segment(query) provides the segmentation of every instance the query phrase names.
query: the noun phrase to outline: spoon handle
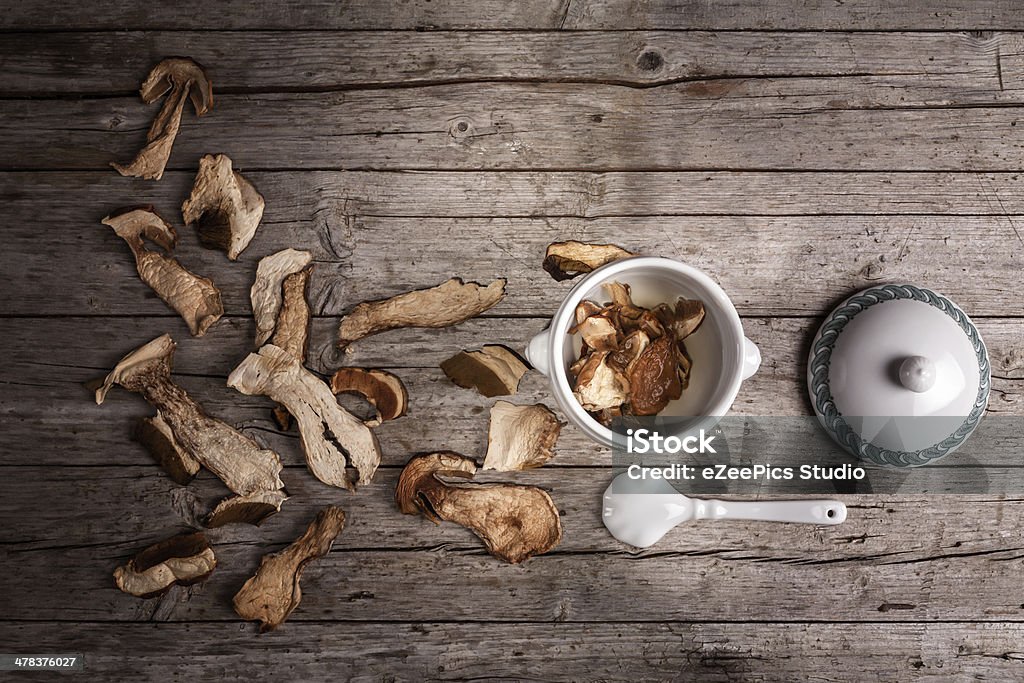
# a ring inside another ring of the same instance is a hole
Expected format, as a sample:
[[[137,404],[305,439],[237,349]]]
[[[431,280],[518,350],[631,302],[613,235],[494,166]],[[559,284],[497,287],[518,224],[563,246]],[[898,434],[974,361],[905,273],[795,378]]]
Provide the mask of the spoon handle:
[[[694,499],[694,519],[736,519],[829,525],[841,524],[846,518],[848,512],[844,503],[833,500],[758,501],[750,502]]]

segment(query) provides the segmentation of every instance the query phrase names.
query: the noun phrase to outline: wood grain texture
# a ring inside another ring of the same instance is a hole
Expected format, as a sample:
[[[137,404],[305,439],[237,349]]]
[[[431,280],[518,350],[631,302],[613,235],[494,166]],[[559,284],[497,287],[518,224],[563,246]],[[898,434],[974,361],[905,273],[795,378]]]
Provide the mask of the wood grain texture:
[[[339,4],[325,0],[310,0],[300,4],[252,3],[230,0],[212,5],[191,0],[170,6],[150,6],[127,0],[115,0],[97,8],[50,8],[32,3],[12,4],[0,18],[0,28],[28,30],[65,29],[70,26],[86,29],[380,29],[597,29],[614,31],[633,28],[754,30],[763,29],[804,30],[1007,30],[1024,28],[1024,23],[1013,0],[959,0],[950,3],[939,0],[914,0],[897,4],[874,0],[837,4],[823,0],[794,3],[753,3],[743,0],[709,3],[693,0],[631,0],[622,3],[603,0],[529,0],[511,5],[497,0],[441,2],[414,0],[390,6],[367,0]]]
[[[593,218],[635,216],[786,216],[895,215],[1019,216],[1024,214],[1024,186],[1020,172],[712,172],[465,172],[255,171],[243,168],[244,173],[269,199],[264,225],[310,223],[332,217],[560,217]],[[58,218],[83,222],[103,215],[106,207],[135,202],[152,203],[168,217],[176,217],[194,179],[195,167],[189,171],[168,171],[160,182],[121,178],[110,172],[0,172],[0,197],[7,208],[0,224],[12,229],[31,218],[37,200]]]
[[[474,479],[484,482],[504,481],[542,487],[549,492],[561,513],[564,538],[553,554],[622,555],[642,561],[664,554],[712,555],[730,559],[737,567],[745,560],[796,564],[863,563],[870,559],[900,567],[939,558],[950,560],[989,556],[993,564],[1021,551],[1023,497],[985,494],[951,497],[958,504],[935,509],[936,497],[924,494],[853,495],[843,498],[850,508],[847,522],[837,527],[812,527],[743,521],[693,522],[669,533],[657,546],[643,551],[618,542],[607,533],[601,520],[600,496],[614,476],[611,467],[546,468],[524,473],[482,473]],[[46,555],[104,547],[105,556],[130,556],[134,551],[189,528],[201,527],[206,513],[229,492],[211,475],[205,472],[185,488],[174,483],[154,464],[85,466],[73,462],[61,467],[26,465],[5,468],[6,477],[19,476],[32,485],[7,492],[5,504],[29,513],[21,527],[0,529],[0,541],[14,563],[34,553]],[[352,494],[320,483],[301,465],[291,464],[281,474],[291,498],[258,529],[249,525],[230,525],[207,531],[213,545],[241,545],[268,548],[287,544],[299,536],[320,508],[334,503],[343,507],[349,520],[335,551],[435,551],[479,555],[484,545],[466,529],[450,523],[436,525],[420,517],[400,514],[393,498],[400,471],[399,467],[383,467],[369,484]],[[1019,570],[1019,563],[1004,562],[1008,575]],[[689,491],[704,498],[729,494]],[[452,576],[449,583],[453,589],[463,577]]]
[[[116,0],[102,8],[53,12],[31,3],[9,9],[3,17],[0,28],[33,29],[63,29],[69,26],[94,29],[225,29],[240,30],[263,29],[315,29],[334,28],[357,29],[379,28],[424,30],[438,28],[501,29],[523,27],[548,27],[560,21],[563,0],[527,0],[511,5],[501,0],[456,0],[452,2],[437,2],[418,0],[389,5],[372,0],[357,0],[341,3],[324,0],[307,0],[301,3],[280,4],[271,2],[249,3],[236,0],[211,4],[190,0],[170,6],[140,4],[132,0]]]
[[[1024,147],[1015,134],[1020,101],[981,104],[954,88],[915,90],[923,80],[917,76],[846,78],[759,78],[677,83],[644,89],[602,84],[532,83],[458,84],[316,93],[274,93],[219,96],[215,111],[200,120],[186,114],[167,168],[191,168],[213,141],[243,169],[452,170],[927,170],[1016,171],[1024,162]],[[0,169],[105,169],[110,161],[131,158],[141,145],[155,111],[132,96],[76,100],[0,100]]]
[[[83,384],[104,376],[125,353],[169,329],[180,345],[175,357],[176,379],[213,414],[278,450],[288,464],[303,464],[295,433],[282,434],[270,418],[270,401],[241,395],[226,387],[226,377],[251,348],[254,327],[250,318],[227,318],[202,339],[189,338],[178,318],[135,318],[52,318],[4,321],[0,345],[6,391],[0,393],[0,412],[5,428],[0,433],[0,465],[149,465],[151,461],[142,448],[128,440],[134,418],[152,413],[140,398],[119,390],[111,392],[104,406],[96,406]],[[452,385],[438,367],[443,360],[464,348],[476,348],[485,343],[503,343],[518,350],[547,323],[540,319],[477,319],[447,330],[396,330],[353,344],[351,353],[338,353],[334,347],[335,327],[331,319],[319,319],[314,323],[309,356],[311,369],[326,374],[344,364],[387,368],[399,375],[409,388],[409,415],[379,428],[385,465],[403,465],[412,452],[451,449],[480,457],[485,452],[488,412],[493,400]],[[805,387],[806,350],[819,322],[815,319],[754,319],[744,320],[746,334],[759,345],[764,359],[761,370],[742,385],[732,414],[755,416],[810,416]],[[989,407],[990,415],[1024,416],[1024,322],[1017,320],[979,320],[979,327],[989,349],[994,375]],[[610,465],[609,451],[592,443],[572,426],[564,428],[551,466]],[[516,402],[543,402],[555,409],[547,379],[535,371],[525,375]],[[1014,464],[1017,455],[1012,443],[993,445],[990,463]],[[33,445],[40,433],[53,435],[60,447],[38,449]]]
[[[11,570],[0,573],[0,649],[85,652],[89,679],[140,680],[279,677],[283,680],[599,679],[604,680],[1020,680],[1024,606],[1021,496],[857,495],[842,527],[814,528],[746,522],[688,525],[645,552],[617,543],[601,524],[599,495],[612,475],[610,454],[567,425],[548,467],[486,478],[544,486],[560,510],[566,536],[556,551],[513,568],[493,559],[467,529],[398,514],[391,500],[399,469],[411,453],[446,448],[483,456],[490,400],[451,385],[437,365],[458,350],[498,342],[519,349],[541,328],[573,283],[553,283],[539,267],[545,245],[557,239],[607,240],[641,253],[674,256],[706,270],[730,292],[765,360],[760,372],[742,385],[734,414],[808,416],[803,361],[820,318],[846,294],[872,284],[908,280],[940,289],[975,316],[993,359],[990,419],[1024,415],[1024,318],[1020,307],[1024,148],[1019,141],[1024,44],[1024,17],[1011,0],[764,3],[685,0],[584,0],[352,2],[153,4],[114,0],[101,6],[10,4],[0,12],[0,269],[6,276],[0,322],[0,561]],[[281,453],[290,500],[263,527],[231,526],[210,532],[221,565],[207,583],[141,602],[115,590],[110,572],[142,547],[192,526],[227,492],[206,472],[185,488],[172,483],[129,436],[134,418],[152,409],[120,389],[97,407],[82,384],[105,374],[124,353],[166,330],[180,341],[174,377],[211,412]],[[271,402],[227,389],[225,376],[253,346],[248,291],[258,258],[286,246],[316,254],[311,368],[324,374],[345,363],[389,368],[410,387],[410,414],[379,429],[385,460],[373,483],[354,495],[322,485],[307,472],[295,432],[281,432],[270,419]],[[182,322],[139,282],[125,248],[97,221],[111,209],[151,202],[180,229],[179,259],[221,285],[229,314],[205,338],[189,339]],[[509,276],[509,297],[486,316],[446,330],[399,330],[335,350],[336,318],[360,301],[436,284],[454,274],[478,280]],[[349,522],[331,553],[304,575],[302,605],[279,632],[258,636],[231,611],[231,598],[263,556],[293,540],[317,508],[342,505]],[[166,176],[160,183],[119,178],[106,164],[135,154],[157,109],[140,103],[135,89],[155,61],[188,54],[208,66],[217,90],[216,110],[200,121],[187,112]],[[179,215],[200,154],[225,152],[268,199],[264,224],[238,264],[200,246]],[[984,442],[983,460],[1008,478],[1020,476],[1019,440]],[[531,371],[516,401],[552,401],[546,379]],[[814,447],[763,440],[765,453]],[[934,466],[934,476],[957,481],[958,470]]]
[[[962,101],[985,103],[1020,101],[1021,33],[848,33],[839,40],[832,34],[813,33],[625,31],[518,33],[513,41],[503,32],[257,31],[118,32],[10,33],[0,45],[0,92],[9,97],[19,95],[48,96],[134,94],[152,66],[164,56],[186,54],[204,65],[218,93],[288,92],[412,86],[464,82],[491,83],[499,81],[602,83],[647,88],[683,81],[810,77],[828,79],[874,76],[881,88],[889,78],[913,77],[899,95],[931,93],[935,102],[955,96]]]
[[[989,2],[922,0],[888,4],[875,0],[838,4],[824,0],[813,0],[796,3],[750,3],[743,0],[709,3],[692,0],[630,0],[624,3],[607,2],[603,0],[572,0],[563,27],[570,28],[583,27],[616,30],[624,28],[653,28],[804,29],[850,31],[880,29],[1005,29],[1018,26],[1020,19],[1012,0],[997,0]]]
[[[347,623],[342,627],[288,622],[281,630],[257,636],[254,626],[225,628],[222,624],[76,624],[56,629],[47,624],[17,623],[0,635],[0,643],[40,642],[57,651],[85,650],[88,670],[106,681],[157,680],[171,668],[185,680],[208,675],[288,676],[296,680],[397,681],[436,681],[493,678],[497,667],[506,670],[509,677],[549,680],[584,677],[599,680],[661,681],[666,680],[696,680],[718,683],[751,680],[786,683],[797,679],[836,680],[851,678],[884,682],[969,680],[977,678],[1012,680],[1020,675],[1021,624],[980,624],[960,622],[935,624],[706,623],[526,624],[434,623],[380,624]]]
[[[1018,582],[1023,549],[1013,544],[975,555],[955,549],[925,552],[903,563],[898,557],[868,555],[830,560],[796,551],[721,550],[708,544],[636,557],[621,552],[583,553],[553,551],[516,567],[489,556],[482,546],[453,529],[443,544],[406,550],[350,547],[342,534],[331,553],[304,572],[302,605],[288,621],[427,621],[439,618],[455,621],[555,622],[562,621],[757,621],[771,614],[773,620],[912,621],[1019,621],[1024,592]],[[268,551],[280,550],[280,544],[234,542],[214,546],[219,568],[205,583],[146,602],[114,589],[110,572],[139,548],[99,546],[16,552],[7,557],[18,573],[3,578],[7,619],[37,621],[238,621],[230,600]],[[44,601],[38,594],[38,576],[62,576],[60,590]],[[843,531],[803,530],[803,535],[825,540]],[[781,544],[788,533],[765,529]]]
[[[573,283],[553,283],[540,267],[546,245],[565,238],[617,243],[637,253],[679,258],[709,272],[730,293],[741,315],[820,315],[852,291],[887,281],[923,282],[949,296],[973,316],[1021,315],[1020,268],[1024,205],[1017,174],[841,174],[700,174],[694,173],[516,174],[291,172],[247,174],[268,200],[263,225],[237,263],[228,263],[220,252],[201,248],[193,230],[180,226],[180,202],[187,194],[192,174],[178,172],[159,182],[126,182],[112,173],[0,173],[6,247],[0,259],[5,271],[27,273],[8,282],[7,315],[166,315],[169,311],[138,278],[125,246],[99,222],[104,215],[123,206],[152,202],[163,216],[179,227],[180,241],[175,254],[187,268],[216,281],[229,315],[250,315],[249,291],[259,258],[287,246],[311,250],[317,262],[310,289],[316,315],[340,315],[361,301],[387,297],[409,289],[433,286],[455,274],[479,281],[508,277],[508,295],[492,314],[550,316]],[[74,226],[46,249],[40,249],[39,206],[47,206],[46,219]],[[718,213],[760,212],[808,215],[723,216]],[[66,282],[59,296],[43,282]],[[857,210],[869,215],[828,215]]]

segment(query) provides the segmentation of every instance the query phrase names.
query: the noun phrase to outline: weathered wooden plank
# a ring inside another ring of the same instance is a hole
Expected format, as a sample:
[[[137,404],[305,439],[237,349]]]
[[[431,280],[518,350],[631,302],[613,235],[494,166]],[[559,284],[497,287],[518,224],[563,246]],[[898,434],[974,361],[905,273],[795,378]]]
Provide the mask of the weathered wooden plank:
[[[1024,185],[1018,172],[634,172],[464,172],[256,171],[241,169],[268,199],[264,225],[289,225],[359,216],[453,217],[579,217],[749,215],[758,216],[920,214],[951,215],[1024,215]],[[35,219],[42,210],[52,220],[80,224],[101,218],[108,208],[134,203],[152,203],[171,220],[177,216],[194,177],[194,171],[168,171],[160,182],[123,178],[111,172],[0,172],[0,196],[6,209],[0,229],[10,229]]]
[[[974,106],[952,91],[936,99],[935,92],[915,93],[921,77],[738,79],[674,84],[648,89],[596,84],[532,83],[461,84],[320,93],[225,95],[217,98],[217,111],[200,121],[186,115],[168,168],[190,168],[203,153],[223,150],[243,168],[486,170],[954,170],[994,171],[1017,170],[1024,162],[1024,146],[1012,133],[1020,114],[1014,106]],[[3,169],[104,169],[111,160],[130,159],[140,147],[155,111],[132,96],[81,100],[0,100],[0,159]]]
[[[561,513],[564,537],[555,554],[625,554],[638,560],[665,554],[712,555],[721,559],[798,564],[856,563],[872,558],[888,564],[907,565],[939,557],[985,556],[1022,551],[1024,497],[981,494],[946,496],[903,494],[839,496],[849,507],[849,518],[838,528],[736,521],[691,523],[667,534],[655,547],[640,551],[611,538],[601,520],[601,496],[614,475],[611,468],[546,468],[522,473],[480,472],[478,481],[503,481],[538,486],[548,491]],[[170,535],[201,526],[207,512],[229,492],[210,475],[204,473],[186,487],[176,485],[154,466],[80,467],[69,463],[65,468],[22,466],[5,469],[5,478],[32,484],[5,491],[2,510],[19,516],[19,524],[0,530],[0,542],[13,559],[29,554],[103,547],[104,557],[127,556]],[[286,468],[281,476],[291,497],[278,513],[259,527],[232,525],[207,531],[214,545],[269,547],[288,543],[299,535],[319,509],[332,503],[343,507],[348,518],[339,553],[357,550],[432,551],[478,555],[483,544],[467,530],[454,524],[435,525],[419,517],[400,514],[393,499],[400,468],[381,468],[372,482],[353,494],[323,485],[301,466]],[[731,496],[691,490],[686,492],[701,498]],[[751,500],[750,494],[730,497]]]
[[[766,29],[770,28],[832,30],[898,29],[925,28],[958,29],[1005,29],[1017,25],[1020,20],[1016,6],[1009,0],[977,3],[966,0],[943,2],[936,0],[918,0],[887,5],[877,0],[838,4],[822,0],[813,0],[796,3],[767,4],[737,0],[709,4],[690,0],[661,0],[654,2],[634,0],[624,3],[607,2],[603,0],[572,0],[563,27],[568,29],[582,27],[613,30],[628,27]]]
[[[126,29],[314,29],[336,28],[353,29],[511,28],[550,27],[557,25],[562,15],[562,0],[527,0],[512,7],[500,0],[462,0],[444,3],[419,0],[388,6],[372,0],[357,0],[338,4],[329,0],[311,0],[286,6],[273,3],[248,3],[235,0],[210,6],[196,0],[190,0],[170,6],[148,6],[132,0],[116,0],[97,13],[77,11],[70,8],[57,12],[46,12],[38,7],[10,7],[0,22],[0,29],[64,29],[68,27],[121,30]]]
[[[487,218],[415,218],[353,215],[346,200],[319,200],[302,208],[286,195],[236,264],[228,262],[221,252],[201,248],[192,229],[184,229],[175,255],[194,272],[212,278],[221,290],[226,311],[233,316],[251,313],[249,291],[259,258],[286,247],[312,250],[317,263],[309,289],[316,314],[341,315],[358,302],[387,297],[411,289],[434,286],[454,275],[480,281],[508,278],[508,294],[490,315],[550,316],[574,283],[554,283],[540,267],[547,244],[564,239],[617,243],[639,254],[674,257],[704,270],[721,283],[742,315],[821,315],[848,294],[876,283],[901,281],[927,285],[951,297],[972,316],[1020,315],[1023,290],[1020,278],[1021,220],[1018,216],[964,217],[729,217]],[[128,248],[98,219],[120,205],[111,200],[91,209],[85,192],[75,192],[59,201],[58,220],[74,227],[45,249],[40,248],[39,206],[17,198],[10,207],[1,264],[12,277],[4,312],[15,315],[164,315],[170,310],[139,280]],[[74,282],[57,298],[43,283]],[[987,192],[984,179],[975,179],[979,191]],[[263,185],[271,203],[275,186]],[[173,207],[163,215],[181,221]],[[994,207],[1000,206],[998,195],[989,197]]]
[[[1019,583],[1022,549],[1016,546],[978,555],[951,550],[904,562],[887,555],[844,558],[834,562],[796,552],[771,554],[743,550],[719,552],[698,546],[687,552],[671,552],[640,557],[616,553],[582,554],[553,552],[514,567],[494,559],[480,548],[473,552],[440,547],[414,551],[349,549],[343,533],[330,554],[304,572],[302,604],[288,623],[312,620],[380,621],[428,621],[439,618],[458,621],[688,621],[803,620],[882,621],[958,620],[999,621],[1020,619],[1024,590]],[[113,585],[111,571],[131,555],[120,547],[65,548],[20,552],[4,552],[6,563],[18,570],[0,578],[5,595],[5,616],[15,620],[150,621],[209,621],[238,620],[231,607],[232,596],[257,566],[261,555],[282,545],[224,544],[216,547],[219,568],[206,583],[168,594],[161,600],[142,600],[120,593]],[[37,582],[40,577],[60,577],[60,591],[40,593]],[[829,537],[842,531],[804,529],[809,536]]]
[[[321,625],[290,622],[280,630],[257,636],[254,625],[241,628],[219,624],[0,624],[0,641],[9,652],[39,644],[49,651],[84,652],[89,674],[107,681],[161,680],[172,670],[185,681],[214,677],[265,678],[287,677],[296,680],[338,679],[355,682],[490,679],[560,680],[581,677],[610,681],[697,680],[718,683],[746,680],[772,681],[857,679],[882,681],[1013,680],[1021,676],[1020,645],[1024,632],[1020,624],[932,623],[855,624],[787,623],[728,624],[722,623],[515,624],[350,624],[327,630]]]
[[[151,411],[141,399],[120,390],[111,392],[104,406],[96,406],[82,383],[104,376],[123,354],[167,330],[173,331],[180,346],[174,362],[179,381],[213,414],[276,448],[288,464],[301,465],[303,461],[295,434],[282,435],[270,418],[268,399],[244,396],[226,387],[226,376],[250,348],[254,325],[250,319],[229,318],[201,339],[189,338],[182,323],[173,317],[128,319],[94,318],[3,320],[0,347],[4,391],[0,393],[0,464],[91,465],[150,465],[149,455],[129,439],[134,419]],[[477,319],[447,330],[398,330],[354,344],[349,354],[340,354],[332,348],[336,337],[333,319],[318,319],[313,326],[309,366],[326,374],[343,364],[390,368],[406,382],[410,396],[409,415],[379,428],[385,464],[402,466],[411,452],[451,449],[478,456],[485,451],[488,411],[493,401],[468,390],[454,388],[437,366],[462,348],[476,348],[485,343],[503,343],[520,350],[546,323],[540,319]],[[745,332],[761,349],[764,360],[761,370],[742,385],[732,413],[754,416],[797,416],[811,414],[805,387],[806,348],[819,322],[815,319],[745,319]],[[994,376],[990,413],[1006,416],[1024,415],[1024,321],[985,319],[977,322],[990,352]],[[610,465],[609,450],[595,445],[570,425],[562,431],[553,465]],[[543,402],[555,408],[546,378],[532,371],[524,377],[516,402]],[[1009,464],[1016,459],[1014,443],[993,449],[993,462],[1004,456]],[[52,448],[37,448],[42,434],[55,440]]]
[[[983,103],[1018,100],[1021,34],[915,33],[847,33],[840,38],[823,33],[699,32],[559,32],[519,33],[513,41],[503,32],[255,32],[96,32],[8,34],[0,46],[0,91],[4,96],[133,93],[156,61],[167,55],[189,55],[205,66],[219,93],[319,90],[390,85],[408,86],[444,82],[525,80],[629,84],[648,87],[683,80],[808,76],[914,76],[913,92],[959,91],[959,97]]]
[[[12,4],[0,19],[0,29],[61,30],[71,26],[94,30],[161,29],[587,29],[617,30],[639,28],[688,29],[879,30],[995,30],[1024,28],[1024,23],[1013,0],[956,1],[916,0],[894,4],[876,0],[839,4],[818,0],[808,2],[763,4],[744,0],[710,3],[682,0],[611,2],[600,0],[531,0],[510,5],[495,0],[446,2],[419,0],[388,6],[368,0],[340,4],[324,0],[316,0],[284,6],[271,3],[252,4],[236,0],[221,1],[214,6],[192,0],[169,6],[148,6],[129,0],[117,0],[88,11],[74,7],[46,8],[29,3]]]

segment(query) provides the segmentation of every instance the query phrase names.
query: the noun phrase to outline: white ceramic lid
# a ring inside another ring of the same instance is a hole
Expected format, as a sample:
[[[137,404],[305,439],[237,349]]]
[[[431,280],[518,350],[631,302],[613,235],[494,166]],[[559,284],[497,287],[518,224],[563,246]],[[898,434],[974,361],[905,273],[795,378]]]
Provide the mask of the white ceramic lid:
[[[909,285],[886,285],[865,290],[845,301],[830,314],[814,339],[808,369],[808,382],[812,403],[823,426],[849,453],[885,464],[901,466],[921,465],[948,454],[961,445],[972,432],[985,409],[989,393],[990,373],[986,349],[974,324],[953,302],[930,290]]]

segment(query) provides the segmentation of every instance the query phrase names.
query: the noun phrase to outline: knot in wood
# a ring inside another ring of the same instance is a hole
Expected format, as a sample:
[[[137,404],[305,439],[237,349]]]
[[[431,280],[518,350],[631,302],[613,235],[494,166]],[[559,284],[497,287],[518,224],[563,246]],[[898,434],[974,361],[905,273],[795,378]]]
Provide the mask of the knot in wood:
[[[643,50],[637,59],[637,67],[643,71],[653,72],[661,69],[664,64],[664,60],[661,54],[656,50],[650,48]]]
[[[475,129],[471,121],[468,118],[462,117],[450,120],[448,131],[450,136],[456,139],[463,139],[475,136]]]

